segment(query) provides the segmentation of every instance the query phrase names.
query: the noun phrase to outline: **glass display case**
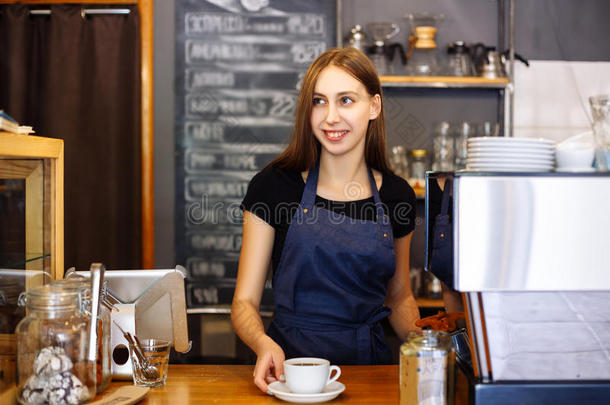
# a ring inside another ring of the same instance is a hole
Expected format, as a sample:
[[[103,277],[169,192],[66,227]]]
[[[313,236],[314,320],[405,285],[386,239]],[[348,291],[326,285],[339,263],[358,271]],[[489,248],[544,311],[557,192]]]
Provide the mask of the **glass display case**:
[[[32,287],[38,286],[63,276],[64,256],[63,239],[63,185],[64,145],[63,140],[0,132],[0,374],[2,378],[0,385],[0,404],[5,399],[11,399],[14,388],[16,343],[14,334],[16,325],[25,315],[25,307],[19,303],[21,293]]]

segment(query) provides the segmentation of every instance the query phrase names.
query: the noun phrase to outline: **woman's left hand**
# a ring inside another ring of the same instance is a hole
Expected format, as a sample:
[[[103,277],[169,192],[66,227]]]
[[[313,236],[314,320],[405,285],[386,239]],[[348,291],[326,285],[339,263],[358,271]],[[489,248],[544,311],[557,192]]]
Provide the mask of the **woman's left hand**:
[[[276,381],[285,381],[284,375],[283,364],[286,356],[280,346],[267,335],[261,335],[259,344],[257,342],[257,360],[254,371],[254,383],[262,391],[268,393],[268,385]]]

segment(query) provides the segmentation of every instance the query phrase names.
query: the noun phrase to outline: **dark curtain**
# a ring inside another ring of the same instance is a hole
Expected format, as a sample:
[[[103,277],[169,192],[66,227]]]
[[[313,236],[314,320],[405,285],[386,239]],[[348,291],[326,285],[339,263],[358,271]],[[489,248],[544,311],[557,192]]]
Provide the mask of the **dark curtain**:
[[[136,6],[132,5],[130,15],[109,15],[81,16],[82,7],[74,5],[42,6],[52,11],[51,16],[34,16],[29,13],[31,7],[17,4],[0,6],[0,107],[23,125],[31,125],[39,136],[63,139],[65,146],[64,211],[65,241],[65,267],[76,266],[78,270],[87,270],[91,262],[101,261],[110,268],[119,269],[141,268],[141,141],[139,17]]]

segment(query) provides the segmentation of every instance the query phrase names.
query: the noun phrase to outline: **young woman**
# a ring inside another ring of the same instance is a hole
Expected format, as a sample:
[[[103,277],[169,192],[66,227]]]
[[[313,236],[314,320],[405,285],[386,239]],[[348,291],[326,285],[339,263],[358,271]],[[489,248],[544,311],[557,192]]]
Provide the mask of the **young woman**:
[[[252,179],[242,205],[244,212],[243,236],[237,281],[232,308],[232,321],[237,334],[258,355],[253,377],[255,384],[266,393],[268,383],[283,379],[283,362],[285,358],[306,356],[326,358],[336,364],[380,364],[392,362],[391,355],[379,322],[387,316],[398,336],[404,337],[409,330],[417,329],[413,324],[420,317],[409,283],[409,249],[415,217],[415,194],[407,183],[391,173],[386,161],[384,117],[380,83],[373,65],[363,53],[353,48],[329,50],[316,59],[306,73],[299,96],[293,137],[287,149]],[[270,262],[273,270],[273,289],[276,312],[266,334],[258,310]]]

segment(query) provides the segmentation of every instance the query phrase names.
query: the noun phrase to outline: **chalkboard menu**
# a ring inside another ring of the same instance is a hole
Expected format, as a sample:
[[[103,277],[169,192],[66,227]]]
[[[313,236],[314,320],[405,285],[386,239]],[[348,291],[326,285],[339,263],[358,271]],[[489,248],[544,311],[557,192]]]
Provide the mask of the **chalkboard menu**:
[[[185,266],[189,273],[187,280],[187,304],[190,309],[231,303],[235,285],[242,232],[242,213],[239,207],[251,178],[284,149],[291,133],[300,81],[311,62],[324,51],[336,45],[336,2],[327,0],[176,0],[175,120],[176,192],[176,262]],[[273,306],[270,285],[266,285],[263,297],[264,307]]]

